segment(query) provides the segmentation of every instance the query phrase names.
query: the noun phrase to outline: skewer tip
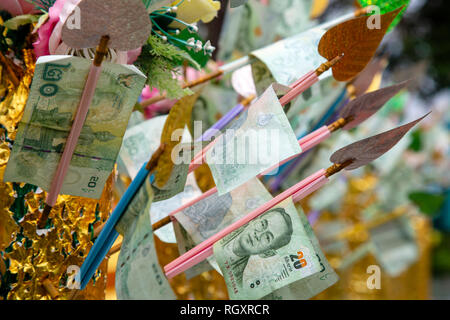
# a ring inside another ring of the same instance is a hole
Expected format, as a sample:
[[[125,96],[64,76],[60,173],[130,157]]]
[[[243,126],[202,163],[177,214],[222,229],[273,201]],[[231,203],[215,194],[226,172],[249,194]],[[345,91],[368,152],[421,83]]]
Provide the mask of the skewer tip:
[[[338,164],[334,164],[328,168],[326,170],[325,176],[328,178],[333,175],[339,172],[349,165],[353,162],[353,159],[349,159],[342,163]]]

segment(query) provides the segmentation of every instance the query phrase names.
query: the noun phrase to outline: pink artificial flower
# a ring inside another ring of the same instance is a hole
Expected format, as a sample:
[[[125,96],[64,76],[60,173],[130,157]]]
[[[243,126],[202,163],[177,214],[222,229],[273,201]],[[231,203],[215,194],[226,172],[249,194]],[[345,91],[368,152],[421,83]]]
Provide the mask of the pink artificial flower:
[[[168,112],[173,105],[174,105],[177,100],[175,99],[165,99],[163,100],[155,103],[148,106],[144,109],[144,117],[147,119],[153,118],[156,114],[157,113],[164,113]],[[142,91],[141,96],[141,101],[144,101],[149,99],[160,94],[159,90],[157,88],[153,88],[151,91],[150,88],[147,84]]]
[[[44,55],[59,54],[63,54],[68,48],[68,46],[62,42],[62,28],[67,19],[81,0],[57,0],[51,8],[50,7],[48,21],[38,29],[38,33],[39,39],[33,44],[36,56],[39,57]],[[121,51],[117,52],[118,58],[116,63],[126,64],[124,63],[132,64],[141,53],[141,47],[127,52]]]
[[[34,7],[36,6],[24,0],[1,0],[0,5],[0,10],[3,10],[9,12],[12,16],[16,16],[26,14],[32,14],[40,12]]]

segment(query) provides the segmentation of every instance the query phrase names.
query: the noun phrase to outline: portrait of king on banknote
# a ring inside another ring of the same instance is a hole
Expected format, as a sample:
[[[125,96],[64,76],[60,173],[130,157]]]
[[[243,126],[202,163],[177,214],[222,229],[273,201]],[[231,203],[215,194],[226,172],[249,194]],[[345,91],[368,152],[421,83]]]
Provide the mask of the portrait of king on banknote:
[[[230,254],[231,267],[236,277],[236,282],[242,286],[242,277],[250,256],[254,255],[258,255],[263,258],[271,257],[275,255],[277,250],[289,244],[293,232],[292,221],[291,217],[287,214],[284,208],[275,208],[268,211],[248,224],[237,230],[224,241],[223,246],[226,251]]]

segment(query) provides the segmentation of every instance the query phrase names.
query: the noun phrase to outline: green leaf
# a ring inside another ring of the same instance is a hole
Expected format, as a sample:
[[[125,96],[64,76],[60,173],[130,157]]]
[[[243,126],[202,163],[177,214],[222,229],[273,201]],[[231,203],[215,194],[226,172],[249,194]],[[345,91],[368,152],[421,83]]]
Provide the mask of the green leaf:
[[[390,12],[404,5],[405,5],[405,7],[397,16],[393,21],[389,27],[387,32],[390,32],[400,21],[408,6],[409,6],[410,0],[358,0],[359,4],[363,7],[374,5],[379,7],[381,12],[379,13],[384,14]]]
[[[198,52],[195,52],[192,48],[191,50],[187,49],[187,47],[181,43],[174,41],[174,45],[175,45],[185,51],[188,55],[202,67],[205,67],[210,58],[210,56],[205,54],[202,50]],[[176,37],[179,39],[186,41],[191,38],[193,38],[196,40],[200,40],[204,44],[204,40],[196,33],[191,33],[187,28],[182,31]]]
[[[419,191],[410,193],[408,197],[413,203],[419,207],[420,211],[428,215],[432,215],[438,212],[440,208],[441,208],[443,204],[445,199],[444,195],[438,194],[433,194]]]
[[[180,98],[188,94],[192,94],[192,91],[188,89],[182,89],[176,76],[180,74],[180,68],[179,68],[185,59],[191,59],[186,53],[169,43],[164,42],[157,37],[152,35],[148,38],[148,43],[142,47],[142,52],[141,54],[135,63],[147,77],[147,83],[150,87],[158,89],[161,93],[166,92],[168,98]]]

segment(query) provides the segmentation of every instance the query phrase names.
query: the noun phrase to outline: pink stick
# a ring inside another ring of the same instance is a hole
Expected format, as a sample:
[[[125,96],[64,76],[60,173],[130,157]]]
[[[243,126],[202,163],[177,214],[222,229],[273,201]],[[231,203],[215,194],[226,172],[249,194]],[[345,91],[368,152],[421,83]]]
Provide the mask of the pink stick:
[[[325,174],[325,170],[321,169],[298,183],[272,199],[263,205],[254,210],[249,214],[220,231],[219,232],[179,257],[164,267],[166,273],[181,263],[196,255],[222,238],[231,232],[239,228],[269,209],[297,192],[321,176]]]
[[[211,245],[193,257],[181,263],[169,271],[165,273],[167,278],[170,279],[183,272],[194,266],[204,260],[208,257],[213,255],[213,245]]]
[[[310,87],[319,80],[315,71],[310,71],[301,83],[300,83],[286,94],[280,99],[280,103],[283,107],[284,106],[300,94],[302,93]]]
[[[301,148],[303,152],[309,149],[318,144],[330,136],[330,132],[327,126],[324,126],[312,132],[298,141]],[[213,187],[206,192],[200,196],[190,201],[184,205],[167,215],[172,216],[190,206],[204,199],[217,192],[217,188]],[[257,176],[258,178],[267,174],[273,171],[278,167],[291,160],[298,156],[300,154],[297,154],[283,160],[279,163],[262,172],[262,173]]]
[[[217,188],[215,187],[210,189],[198,197],[188,202],[182,206],[177,209],[173,211],[168,214],[170,216],[174,219],[173,215],[196,203],[217,192]]]
[[[305,152],[309,150],[315,146],[321,143],[322,141],[327,139],[331,134],[331,133],[325,125],[326,131],[324,131],[319,135],[308,141],[306,143],[301,145],[302,149],[302,152]]]
[[[291,90],[285,95],[280,99],[280,105],[284,106],[319,80],[315,71],[310,71],[290,85]],[[196,155],[194,157],[190,164],[188,173],[190,173],[199,167],[205,161],[206,151],[214,145],[214,144],[217,139],[210,143],[200,152]]]
[[[165,269],[170,265],[168,265],[164,268],[166,276],[170,279],[204,260],[209,256],[213,255],[213,243],[193,256],[183,261],[175,266],[169,270]],[[296,192],[292,197],[294,202],[297,202],[318,189],[324,185],[328,180],[328,179],[325,175],[321,175],[316,179],[312,181]],[[265,212],[275,205],[269,207],[265,204],[259,208],[264,208],[264,212]],[[289,197],[287,195],[283,200]],[[325,172],[323,169],[323,173]],[[247,215],[245,218],[249,216]]]
[[[97,67],[93,63],[90,68],[88,76],[76,114],[72,127],[66,142],[65,148],[52,181],[47,198],[46,202],[49,206],[53,207],[61,190],[62,186],[70,164],[70,162],[76,146],[91,103],[93,98],[99,77],[101,73],[101,67]]]
[[[297,202],[301,200],[312,193],[320,188],[328,182],[330,180],[325,176],[321,176],[321,177],[313,182],[313,183],[302,189],[293,195],[292,200],[293,198],[293,202]]]

